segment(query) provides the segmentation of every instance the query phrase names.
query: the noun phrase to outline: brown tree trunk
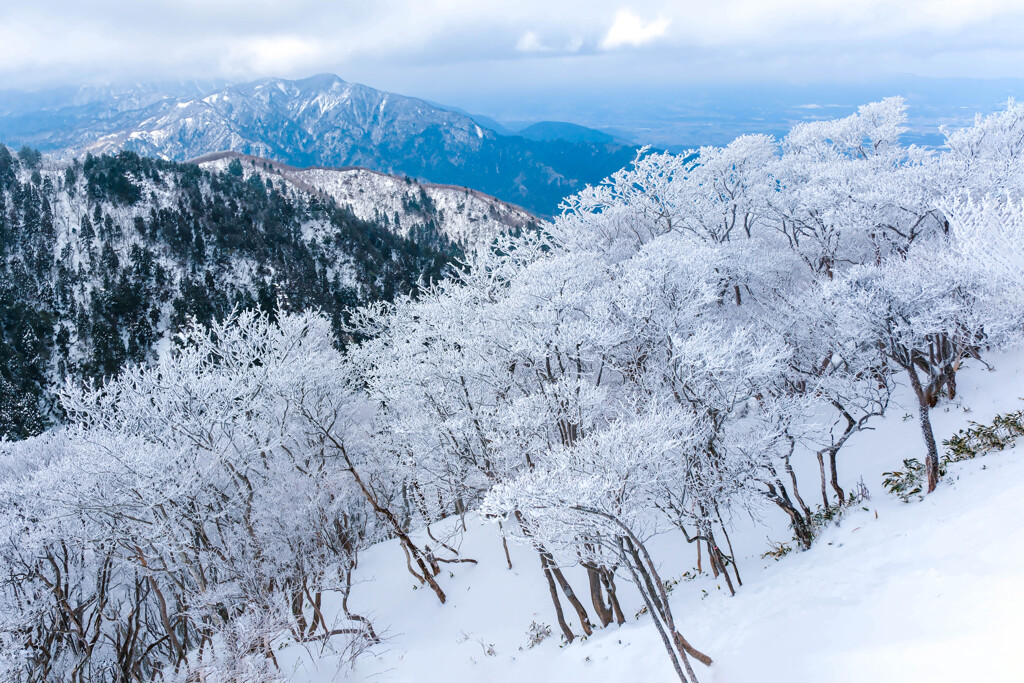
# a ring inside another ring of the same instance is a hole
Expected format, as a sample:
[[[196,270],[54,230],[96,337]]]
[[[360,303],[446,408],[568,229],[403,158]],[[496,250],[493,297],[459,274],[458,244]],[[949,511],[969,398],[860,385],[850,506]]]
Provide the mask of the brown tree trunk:
[[[789,475],[792,483],[793,496],[807,519],[811,519],[811,512],[809,508],[802,499],[798,487],[797,479],[795,473],[791,465],[791,457],[795,447],[795,442],[793,438],[789,437],[790,446],[789,450],[784,459],[784,466],[786,471]],[[826,508],[828,507],[826,501]]]
[[[790,518],[795,537],[802,551],[810,548],[813,541],[813,536],[810,525],[810,520],[804,517],[798,509],[794,506],[781,482],[777,478],[775,483],[765,482],[768,489],[768,498],[783,510]]]
[[[918,375],[917,370],[913,363],[907,365],[907,371],[910,378],[911,385],[918,400],[920,424],[926,447],[926,459],[927,493],[933,492],[937,486],[939,475],[939,460],[933,431],[930,420],[930,400],[923,388]]]
[[[507,540],[504,534],[501,522],[499,520],[499,530],[501,534],[503,547],[509,571],[513,568],[508,545]]]
[[[561,570],[561,569],[554,565],[552,558],[549,557],[548,560],[551,571],[567,599],[576,612],[584,633],[588,636],[592,634],[592,626],[585,608],[574,592]]]
[[[605,568],[602,572],[601,577],[605,587],[616,623],[620,626],[626,622],[618,600],[614,577],[614,572]]]
[[[719,569],[719,565],[711,544],[710,539],[705,541],[708,547],[709,563],[711,567],[712,573],[713,578],[717,578],[720,572]]]
[[[679,658],[689,677],[693,682],[697,683],[697,678],[687,658],[688,653],[709,667],[712,662],[711,658],[692,647],[681,635],[676,628],[667,593],[663,582],[645,546],[631,534],[626,539],[626,544],[647,587],[652,593],[655,605],[660,605],[660,616],[679,650]]]
[[[707,534],[709,546],[709,553],[713,553],[714,563],[720,570],[723,575],[731,595],[734,596],[736,592],[729,574],[726,560],[724,554],[718,546],[717,541],[714,536],[709,524],[709,529]]]
[[[817,451],[817,458],[819,466],[820,478],[820,485],[823,504],[823,509],[828,509],[829,505],[827,490],[827,480],[825,464],[823,455],[823,451]]]
[[[612,620],[612,610],[610,605],[605,602],[603,591],[603,587],[600,568],[592,564],[585,564],[588,576],[591,599],[596,613],[602,627],[608,626]]]
[[[305,637],[308,627],[306,619],[303,610],[305,597],[301,587],[296,587],[293,591],[291,606],[292,611],[296,624],[295,630],[297,634],[295,639],[300,642]]]
[[[731,540],[729,536],[723,520],[716,504],[715,509],[716,515],[723,534],[726,539],[729,550],[733,568],[736,579],[739,586],[743,585],[738,569],[738,562],[735,553],[731,544]]]
[[[616,539],[622,563],[626,565],[643,599],[654,624],[661,638],[678,677],[682,683],[690,683],[680,664],[677,649],[669,638],[662,621],[660,612],[655,605],[649,590],[645,589],[644,584],[639,575],[633,559],[626,550],[623,537]]]
[[[711,666],[713,662],[709,656],[697,650],[677,631],[674,634],[678,644],[685,652],[699,661],[706,666]]]
[[[342,608],[343,612],[348,619],[359,622],[363,624],[369,641],[374,645],[380,642],[370,620],[363,616],[350,612],[347,602],[351,591],[352,574],[353,566],[348,566],[345,571],[345,588],[342,594]]]
[[[446,595],[434,578],[426,564],[421,552],[403,528],[399,519],[390,509],[380,503],[379,499],[366,485],[355,467],[342,443],[337,440],[329,431],[321,428],[324,435],[342,455],[349,471],[364,497],[378,515],[386,521],[395,535],[399,538],[404,549],[411,555],[422,573],[421,580],[426,582],[435,593],[441,603],[446,603]],[[412,572],[415,577],[420,578],[416,573]]]
[[[558,595],[556,585],[549,567],[545,552],[538,552],[543,572],[548,584],[551,599],[555,608],[557,621],[562,631],[567,643],[573,643],[575,636],[565,619]]]
[[[839,484],[837,470],[837,458],[838,448],[833,448],[829,450],[829,459],[831,480],[831,484],[837,495],[838,496],[840,505],[845,505],[846,501],[845,493]]]

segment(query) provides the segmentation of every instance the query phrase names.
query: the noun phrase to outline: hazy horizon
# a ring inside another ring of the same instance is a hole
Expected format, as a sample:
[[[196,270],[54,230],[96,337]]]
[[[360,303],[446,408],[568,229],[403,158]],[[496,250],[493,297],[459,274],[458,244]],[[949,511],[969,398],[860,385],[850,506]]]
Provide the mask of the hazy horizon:
[[[1024,79],[1010,78],[977,79],[955,78],[890,77],[876,82],[779,84],[766,83],[681,84],[656,87],[638,84],[596,89],[479,89],[470,93],[444,89],[443,84],[424,82],[405,91],[380,83],[356,80],[341,73],[333,74],[346,81],[425,100],[430,103],[478,117],[485,126],[491,120],[510,133],[538,121],[562,121],[598,129],[630,141],[676,149],[709,144],[721,145],[744,133],[765,133],[781,136],[796,122],[846,116],[865,103],[896,95],[907,98],[910,136],[915,143],[936,145],[941,143],[940,126],[960,127],[971,124],[976,113],[987,114],[1004,107],[1008,98],[1024,94]],[[17,106],[18,102],[64,102],[84,91],[139,87],[161,88],[173,94],[176,88],[198,83],[209,91],[258,79],[188,79],[182,78],[71,84],[30,89],[0,89],[0,108]],[[320,74],[299,74],[297,80]],[[262,78],[281,78],[279,74],[268,74]]]
[[[634,135],[650,128],[652,142],[671,145],[698,142],[700,123],[685,123],[697,104],[738,119],[768,118],[773,126],[814,115],[797,107],[838,105],[835,114],[879,96],[903,94],[918,117],[941,122],[956,118],[957,106],[989,112],[1024,88],[1007,80],[1024,73],[1024,4],[1010,0],[940,1],[909,0],[896,7],[880,0],[815,1],[811,0],[728,0],[718,3],[608,0],[545,2],[538,0],[498,0],[484,6],[471,0],[383,0],[372,5],[350,2],[250,0],[159,0],[142,4],[118,0],[101,0],[87,5],[60,0],[42,0],[29,6],[9,3],[0,10],[0,90],[30,90],[104,83],[159,82],[199,79],[241,82],[263,77],[297,78],[322,73],[492,117],[501,122],[563,120]],[[685,132],[665,123],[674,116],[682,117]],[[833,95],[841,86],[846,97]]]

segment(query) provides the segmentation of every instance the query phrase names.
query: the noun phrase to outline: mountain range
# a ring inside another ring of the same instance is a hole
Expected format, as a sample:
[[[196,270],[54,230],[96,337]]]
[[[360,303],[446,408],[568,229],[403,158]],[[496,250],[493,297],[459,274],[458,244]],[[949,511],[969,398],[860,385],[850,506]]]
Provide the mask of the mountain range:
[[[628,163],[636,153],[635,146],[596,130],[555,122],[538,123],[515,134],[501,134],[466,114],[421,100],[343,81],[335,75],[320,75],[300,80],[264,79],[241,84],[193,83],[170,86],[141,85],[122,89],[96,89],[32,94],[7,92],[0,94],[0,141],[15,147],[25,145],[67,157],[127,150],[146,156],[182,161],[221,151],[233,151],[295,166],[359,167],[421,179],[432,183],[469,187],[523,207],[543,217],[554,214],[562,198],[588,183],[595,183]]]

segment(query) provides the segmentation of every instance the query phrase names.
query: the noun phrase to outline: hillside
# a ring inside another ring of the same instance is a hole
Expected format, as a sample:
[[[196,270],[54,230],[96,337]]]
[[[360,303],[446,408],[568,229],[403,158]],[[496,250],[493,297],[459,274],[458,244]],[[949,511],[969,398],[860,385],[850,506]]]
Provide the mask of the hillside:
[[[420,278],[437,279],[457,249],[429,223],[398,234],[382,220],[363,212],[361,217],[322,193],[310,193],[267,172],[240,176],[192,165],[147,159],[130,153],[86,158],[85,163],[48,161],[29,154],[18,158],[0,145],[0,417],[0,436],[17,437],[37,433],[59,415],[52,392],[67,379],[97,379],[118,373],[125,364],[153,360],[160,344],[192,318],[205,322],[224,316],[236,307],[273,308],[278,299],[297,309],[317,307],[330,316],[340,339],[347,306],[390,298],[413,289]],[[388,188],[369,184],[367,190],[384,196]],[[454,226],[458,221],[454,207],[447,215]],[[355,193],[362,176],[348,183]]]
[[[792,683],[808,681],[1012,681],[1021,604],[1017,568],[1024,559],[1024,532],[1017,521],[1024,515],[1024,465],[1019,448],[954,465],[940,489],[921,502],[902,503],[882,487],[883,472],[899,468],[903,459],[922,455],[918,422],[901,418],[916,402],[906,386],[899,389],[891,415],[850,443],[841,485],[852,491],[862,479],[870,497],[822,530],[812,549],[776,559],[761,556],[781,542],[795,547],[785,516],[765,506],[757,519],[739,519],[731,535],[743,584],[732,598],[706,565],[698,573],[693,549],[676,533],[658,539],[664,578],[683,579],[672,592],[672,601],[691,642],[715,659],[713,666],[695,670],[702,683]],[[406,682],[487,681],[494,683],[585,680],[595,683],[674,680],[674,673],[661,653],[662,646],[640,599],[629,583],[619,588],[627,623],[597,630],[592,637],[569,645],[559,642],[547,588],[534,554],[524,546],[512,546],[513,570],[507,569],[498,526],[471,516],[464,534],[454,519],[434,525],[435,537],[452,528],[462,555],[479,560],[478,566],[460,565],[444,573],[450,601],[442,606],[404,571],[401,548],[392,540],[365,551],[355,578],[361,582],[350,607],[374,618],[375,627],[386,630],[385,642],[369,651],[343,679],[354,681]],[[945,440],[972,420],[988,424],[995,415],[1021,409],[1024,350],[991,357],[994,373],[977,364],[962,375],[960,399],[936,412],[936,433]],[[290,646],[277,656],[293,681],[336,681],[337,664],[329,654]],[[554,635],[531,649],[528,632],[532,623],[551,625]],[[811,452],[794,459],[799,475],[813,481],[816,468]],[[587,584],[579,567],[567,571],[574,584]]]
[[[428,244],[432,235],[440,235],[463,250],[486,246],[497,236],[505,232],[526,229],[537,224],[537,219],[524,210],[471,189],[424,183],[358,167],[338,169],[316,168],[302,169],[254,157],[227,152],[207,155],[193,161],[202,167],[218,171],[228,171],[236,158],[241,165],[241,172],[247,177],[253,173],[272,174],[285,180],[298,191],[322,193],[353,213],[358,219],[384,225],[397,235]]]
[[[630,161],[636,149],[610,139],[529,139],[518,136],[503,136],[476,123],[471,117],[415,99],[344,81],[327,73],[300,80],[266,79],[228,86],[194,85],[163,89],[154,85],[104,92],[88,92],[76,100],[26,95],[23,102],[8,92],[0,107],[0,141],[15,146],[27,145],[77,156],[128,150],[144,155],[183,161],[218,151],[231,150],[296,166],[361,167],[480,190],[543,215],[553,215],[561,199],[587,183],[593,184]]]

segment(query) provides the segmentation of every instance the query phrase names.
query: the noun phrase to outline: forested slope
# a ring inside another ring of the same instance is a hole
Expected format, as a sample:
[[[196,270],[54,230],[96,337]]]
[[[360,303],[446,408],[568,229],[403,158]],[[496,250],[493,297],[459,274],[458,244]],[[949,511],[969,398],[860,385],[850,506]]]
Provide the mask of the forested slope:
[[[421,277],[427,280],[439,278],[450,256],[459,252],[442,234],[423,235],[423,244],[398,236],[384,225],[359,219],[326,196],[303,192],[270,177],[204,170],[197,166],[150,159],[130,153],[86,158],[84,163],[46,161],[27,147],[18,155],[0,145],[0,436],[21,437],[40,432],[60,411],[53,401],[53,388],[65,380],[97,379],[117,374],[125,364],[153,360],[157,344],[192,318],[204,323],[224,316],[236,307],[273,310],[279,299],[287,310],[317,307],[329,316],[340,340],[345,308],[411,291]]]

